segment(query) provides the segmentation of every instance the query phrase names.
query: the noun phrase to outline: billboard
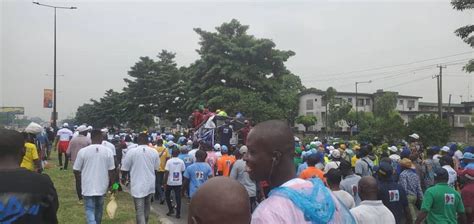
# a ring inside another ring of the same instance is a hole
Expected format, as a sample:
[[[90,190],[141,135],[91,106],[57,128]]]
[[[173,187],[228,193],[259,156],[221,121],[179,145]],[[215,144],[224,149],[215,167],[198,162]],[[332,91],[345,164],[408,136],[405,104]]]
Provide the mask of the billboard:
[[[24,107],[0,107],[0,113],[10,113],[20,115],[24,115]]]
[[[44,89],[44,90],[43,107],[46,108],[52,108],[53,106],[53,89]]]

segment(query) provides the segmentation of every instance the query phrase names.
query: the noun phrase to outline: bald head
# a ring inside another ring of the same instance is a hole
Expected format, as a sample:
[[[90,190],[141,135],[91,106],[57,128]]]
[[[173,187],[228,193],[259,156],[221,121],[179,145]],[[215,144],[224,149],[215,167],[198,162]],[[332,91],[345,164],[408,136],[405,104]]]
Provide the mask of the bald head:
[[[361,200],[377,200],[378,185],[376,180],[374,177],[370,176],[365,176],[360,179],[358,185],[358,189]]]
[[[231,224],[246,224],[250,223],[250,204],[248,194],[244,187],[239,182],[227,177],[216,177],[210,179],[198,189],[192,198],[189,209],[188,219],[188,223],[197,224],[218,224],[222,223]]]
[[[251,130],[248,136],[247,140],[258,141],[262,147],[268,150],[268,152],[279,151],[283,154],[292,154],[294,150],[294,136],[292,131],[289,125],[285,121],[275,120],[270,120],[258,124]]]

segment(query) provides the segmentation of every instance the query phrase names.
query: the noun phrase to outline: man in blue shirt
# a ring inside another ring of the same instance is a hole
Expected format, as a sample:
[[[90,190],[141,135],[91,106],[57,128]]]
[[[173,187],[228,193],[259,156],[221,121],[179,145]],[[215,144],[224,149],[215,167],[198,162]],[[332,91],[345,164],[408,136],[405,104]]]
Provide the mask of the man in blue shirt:
[[[188,146],[184,145],[185,146],[180,146],[180,155],[179,153],[178,158],[182,160],[185,164],[185,166],[186,168],[192,164],[193,164],[193,160],[194,160],[192,156],[188,154]]]
[[[407,196],[405,190],[397,183],[392,180],[393,169],[392,165],[386,162],[381,162],[378,169],[377,173],[378,185],[378,199],[382,201],[385,206],[392,212],[395,218],[397,224],[402,223],[402,218],[408,223],[412,223],[412,219],[410,215],[410,211],[408,207],[408,203]]]
[[[196,163],[193,164],[186,168],[183,175],[184,179],[183,189],[184,191],[188,190],[188,194],[191,198],[201,185],[205,183],[209,178],[213,176],[211,169],[208,163],[204,162],[207,156],[206,152],[202,150],[198,150],[196,153]],[[189,187],[187,187],[188,185],[189,183]]]

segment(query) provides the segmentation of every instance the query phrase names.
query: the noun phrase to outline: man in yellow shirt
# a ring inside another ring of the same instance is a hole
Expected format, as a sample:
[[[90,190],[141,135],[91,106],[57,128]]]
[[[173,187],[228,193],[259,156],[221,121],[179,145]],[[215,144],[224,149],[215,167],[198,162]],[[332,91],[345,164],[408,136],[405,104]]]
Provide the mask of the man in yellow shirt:
[[[163,141],[162,139],[158,139],[156,149],[158,153],[160,160],[160,166],[157,172],[156,170],[155,187],[155,199],[160,201],[160,204],[164,204],[164,197],[162,189],[165,170],[165,166],[167,161],[170,157],[170,155],[168,151],[163,145]]]
[[[25,154],[23,158],[21,163],[21,167],[25,168],[31,171],[35,171],[41,173],[42,169],[41,166],[36,145],[34,143],[34,135],[29,133],[24,133],[25,142],[24,147],[25,145]]]

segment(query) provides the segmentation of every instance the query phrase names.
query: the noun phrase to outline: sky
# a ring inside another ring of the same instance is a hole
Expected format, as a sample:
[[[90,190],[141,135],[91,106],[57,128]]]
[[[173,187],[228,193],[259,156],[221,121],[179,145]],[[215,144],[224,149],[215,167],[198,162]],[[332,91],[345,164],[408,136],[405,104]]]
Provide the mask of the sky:
[[[391,0],[367,1],[355,0],[335,1],[251,0],[233,1],[158,1],[67,0],[45,1],[40,3],[62,6],[76,6],[76,10],[57,10],[57,91],[59,119],[73,117],[77,107],[94,99],[100,99],[108,89],[122,91],[127,73],[141,56],[155,57],[163,49],[175,52],[178,66],[187,66],[198,58],[199,36],[192,30],[197,27],[210,31],[215,31],[215,27],[234,18],[249,26],[248,33],[260,38],[268,38],[275,42],[278,49],[295,51],[296,55],[285,64],[289,70],[300,77],[304,86],[323,89],[333,85],[338,91],[355,92],[355,82],[372,81],[368,84],[358,84],[359,92],[374,92],[379,89],[399,92],[399,94],[420,96],[424,102],[437,102],[436,80],[431,77],[439,73],[438,63],[448,66],[443,70],[443,102],[448,102],[449,94],[452,94],[452,104],[474,99],[472,75],[465,74],[461,69],[465,61],[474,58],[474,50],[454,34],[454,29],[474,22],[474,10],[460,12],[453,9],[448,0],[402,1]],[[43,89],[53,87],[53,9],[39,6],[27,0],[0,0],[0,106],[15,106],[24,107],[27,116],[49,119],[52,109],[43,108]]]

